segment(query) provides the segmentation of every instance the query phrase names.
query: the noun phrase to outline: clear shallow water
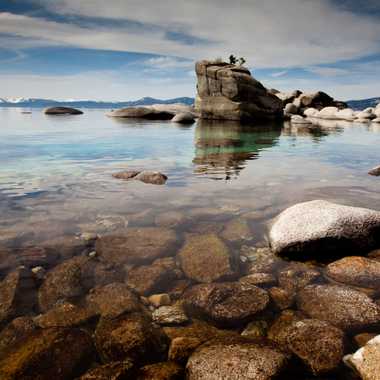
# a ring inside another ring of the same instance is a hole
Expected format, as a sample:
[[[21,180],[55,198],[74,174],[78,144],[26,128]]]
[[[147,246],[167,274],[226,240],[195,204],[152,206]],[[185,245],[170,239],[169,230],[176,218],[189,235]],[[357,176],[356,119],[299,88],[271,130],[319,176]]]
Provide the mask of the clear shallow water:
[[[247,126],[230,123],[200,121],[192,126],[181,126],[166,122],[119,120],[106,117],[103,110],[88,110],[82,116],[46,117],[41,110],[33,110],[32,114],[22,114],[20,109],[0,109],[0,192],[1,230],[5,240],[26,232],[33,232],[33,239],[41,240],[67,233],[114,229],[124,220],[131,225],[154,224],[156,215],[169,211],[189,213],[192,208],[207,207],[226,215],[250,215],[256,243],[265,241],[265,226],[267,221],[287,206],[301,201],[321,198],[351,205],[380,209],[380,179],[367,175],[368,170],[379,164],[380,126],[361,124],[326,122],[317,128],[291,127],[287,124]],[[111,174],[124,169],[158,170],[167,174],[169,179],[165,186],[146,185],[137,181],[125,182],[113,178]]]

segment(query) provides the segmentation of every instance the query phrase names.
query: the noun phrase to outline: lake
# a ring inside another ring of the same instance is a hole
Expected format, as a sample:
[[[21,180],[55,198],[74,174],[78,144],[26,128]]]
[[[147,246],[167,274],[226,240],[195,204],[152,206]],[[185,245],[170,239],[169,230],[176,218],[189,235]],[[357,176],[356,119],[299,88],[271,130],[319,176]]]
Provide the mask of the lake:
[[[190,127],[171,123],[107,118],[103,110],[89,110],[80,116],[48,117],[35,108],[31,114],[23,114],[20,109],[2,108],[0,112],[0,196],[2,239],[17,244],[17,237],[38,241],[61,235],[91,231],[108,232],[124,222],[130,225],[154,225],[156,217],[163,213],[174,211],[207,219],[207,215],[213,214],[212,210],[227,217],[241,215],[247,215],[253,229],[254,242],[264,243],[267,222],[280,211],[292,204],[306,200],[323,199],[345,204],[380,209],[379,180],[367,174],[368,170],[379,164],[380,125],[329,122],[313,128],[291,126],[287,124],[243,126],[234,123],[199,121]],[[138,181],[121,181],[112,177],[113,173],[128,169],[158,170],[169,176],[165,186],[144,184]]]

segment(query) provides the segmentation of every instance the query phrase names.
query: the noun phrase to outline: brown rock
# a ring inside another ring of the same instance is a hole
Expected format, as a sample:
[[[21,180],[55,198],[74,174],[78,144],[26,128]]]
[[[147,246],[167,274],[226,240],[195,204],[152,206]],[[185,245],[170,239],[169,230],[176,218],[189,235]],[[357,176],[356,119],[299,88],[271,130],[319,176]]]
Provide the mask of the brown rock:
[[[233,325],[245,322],[259,312],[265,309],[269,302],[269,297],[266,291],[254,286],[244,286],[237,282],[227,282],[225,283],[201,284],[193,287],[186,291],[183,297],[186,310],[190,316],[201,317],[207,318],[216,323],[226,325]]]
[[[183,324],[189,321],[189,320],[181,304],[178,303],[171,306],[162,306],[155,310],[152,314],[153,321],[160,325],[178,325]]]
[[[368,174],[374,176],[380,176],[380,166],[378,166],[374,168],[369,171]]]
[[[123,380],[128,379],[133,377],[136,373],[133,362],[129,359],[119,362],[114,362],[102,365],[93,369],[92,369],[85,374],[81,376],[79,380]]]
[[[280,310],[284,310],[290,308],[293,304],[295,300],[295,293],[291,290],[284,289],[277,287],[273,287],[269,289],[269,293],[272,300],[275,306]]]
[[[177,243],[177,236],[173,230],[161,228],[150,228],[129,228],[124,236],[104,236],[97,240],[96,245],[96,250],[98,254],[106,260],[119,264],[127,263],[130,264],[142,264],[149,263],[156,259],[170,255],[174,250]]]
[[[97,314],[92,310],[85,306],[77,306],[67,302],[61,304],[54,307],[45,313],[35,318],[34,319],[35,324],[42,328],[55,327],[74,327],[83,325],[87,324],[93,320],[97,318]]]
[[[221,62],[200,61],[196,63],[197,85],[197,89],[198,95],[195,104],[196,111],[203,119],[218,119],[244,121],[282,117],[282,101],[275,96],[271,94],[263,87],[261,83],[255,80],[248,69],[241,67]]]
[[[287,347],[296,355],[303,360],[312,371],[314,375],[318,375],[335,370],[341,363],[344,353],[344,332],[326,322],[312,319],[305,319],[305,320],[294,322],[289,326],[286,339]]]
[[[326,269],[326,275],[335,281],[360,287],[376,289],[380,288],[380,262],[363,257],[346,257],[328,265]]]
[[[128,180],[132,179],[137,176],[140,172],[140,171],[131,170],[129,171],[124,171],[112,174],[113,177],[119,179]]]
[[[65,329],[50,328],[39,330],[33,333],[26,339],[14,346],[7,356],[0,361],[0,378],[3,380],[28,379],[51,380],[64,380],[74,378],[82,373],[91,363],[95,358],[95,353],[91,338],[87,333],[79,329]]]
[[[161,110],[163,111],[156,110],[151,107],[126,107],[128,108],[118,109],[110,112],[106,115],[111,117],[130,118],[138,118],[152,120],[168,120],[172,119],[175,114],[176,113],[172,112]]]
[[[287,356],[279,350],[269,347],[257,344],[250,340],[240,337],[241,338],[218,339],[207,343],[197,348],[190,357],[186,367],[188,380],[195,380],[244,379],[267,380],[275,378],[281,378],[280,376],[287,366]]]
[[[283,269],[279,271],[278,276],[278,281],[281,288],[285,289],[289,292],[294,292],[300,290],[311,283],[316,281],[321,276],[319,271],[316,269],[301,263],[292,263]]]
[[[362,293],[348,287],[332,285],[309,285],[299,292],[297,299],[298,309],[313,318],[329,322],[335,326],[344,329],[361,329],[371,325],[379,324],[380,320],[380,309],[369,297]]]
[[[148,184],[162,185],[165,184],[168,178],[166,175],[159,172],[153,171],[142,171],[137,175],[133,178],[135,179]]]
[[[237,218],[239,219],[234,219],[228,222],[225,226],[221,234],[221,237],[226,240],[232,242],[246,240],[252,240],[253,236],[246,220],[241,218]]]
[[[139,365],[164,359],[168,344],[167,338],[161,329],[154,326],[146,315],[139,313],[131,313],[133,314],[124,315],[114,319],[101,319],[95,331],[95,340],[97,349],[103,361],[118,361],[130,358]]]
[[[38,298],[41,311],[46,312],[51,308],[59,301],[63,301],[74,302],[84,296],[89,288],[91,287],[91,277],[89,274],[89,268],[93,263],[90,258],[83,256],[79,256],[68,260],[59,265],[47,273],[45,280],[39,290]]]
[[[139,311],[143,309],[142,305],[136,295],[132,293],[128,286],[122,283],[112,283],[105,286],[93,288],[86,298],[87,303],[89,308],[98,313],[104,318],[115,318],[123,314]]]
[[[156,216],[155,220],[155,224],[160,227],[166,227],[170,228],[171,227],[175,227],[183,223],[186,219],[185,215],[180,212],[176,211],[167,211],[169,212],[162,213]]]
[[[83,112],[77,109],[68,107],[52,107],[47,109],[43,112],[47,115],[78,115],[83,114]]]
[[[182,380],[184,375],[184,370],[181,366],[176,363],[172,362],[160,362],[162,363],[157,363],[144,366],[138,371],[136,379],[137,380]]]
[[[252,273],[239,279],[239,282],[245,285],[253,285],[257,286],[268,287],[273,285],[276,284],[277,280],[276,279],[272,274],[268,273]]]
[[[195,349],[203,343],[200,339],[196,338],[186,337],[177,337],[172,340],[170,346],[168,355],[168,359],[182,364],[185,364],[192,353]]]
[[[159,292],[165,292],[170,286],[172,282],[177,279],[180,274],[173,258],[163,258],[155,261],[150,265],[142,266],[131,269],[128,274],[127,284],[140,294],[145,296]]]
[[[191,235],[187,237],[183,247],[178,254],[178,258],[182,269],[186,276],[191,279],[198,282],[211,283],[211,282],[230,278],[236,274],[237,266],[232,257],[227,246],[214,234],[208,234],[204,235]]]
[[[17,316],[33,314],[37,301],[36,285],[31,270],[21,267],[8,274],[0,284],[0,325],[5,324]]]
[[[354,340],[357,345],[359,348],[365,346],[371,339],[375,338],[377,334],[375,333],[362,333],[354,336]]]

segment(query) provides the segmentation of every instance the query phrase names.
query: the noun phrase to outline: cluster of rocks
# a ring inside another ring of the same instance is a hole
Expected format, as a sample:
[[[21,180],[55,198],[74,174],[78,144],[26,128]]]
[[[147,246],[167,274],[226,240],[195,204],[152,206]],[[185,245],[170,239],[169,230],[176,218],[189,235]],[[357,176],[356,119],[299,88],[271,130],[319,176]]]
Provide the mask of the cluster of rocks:
[[[155,171],[144,171],[129,170],[123,171],[111,175],[115,178],[125,180],[136,180],[140,181],[144,183],[159,185],[165,184],[168,178],[165,174]]]
[[[249,223],[241,216],[230,218],[220,229],[197,232],[191,231],[181,236],[171,227],[185,221],[173,212],[155,219],[157,223],[167,227],[128,227],[123,233],[97,236],[83,235],[70,249],[57,246],[49,252],[56,258],[53,262],[45,248],[19,250],[23,265],[15,269],[2,267],[0,287],[0,378],[5,380],[37,378],[42,379],[70,379],[95,380],[125,378],[148,379],[241,379],[304,378],[305,374],[321,378],[345,374],[345,379],[352,375],[349,365],[365,379],[375,379],[378,373],[380,313],[380,243],[380,212],[338,205],[321,201],[313,201],[291,207],[278,216],[270,230],[270,247],[260,248],[249,247],[253,233]],[[302,253],[311,259],[321,256],[344,256],[322,267],[310,262],[286,262],[274,253],[297,257]],[[219,221],[216,210],[194,210],[186,218],[201,214]],[[356,347],[361,350],[350,356]],[[366,257],[356,255],[370,252]]]
[[[173,104],[169,105],[156,105],[141,107],[129,107],[121,109],[114,110],[106,114],[110,117],[123,118],[137,119],[158,120],[170,120],[175,123],[188,124],[194,123],[196,115],[194,112],[192,107],[181,104]]]

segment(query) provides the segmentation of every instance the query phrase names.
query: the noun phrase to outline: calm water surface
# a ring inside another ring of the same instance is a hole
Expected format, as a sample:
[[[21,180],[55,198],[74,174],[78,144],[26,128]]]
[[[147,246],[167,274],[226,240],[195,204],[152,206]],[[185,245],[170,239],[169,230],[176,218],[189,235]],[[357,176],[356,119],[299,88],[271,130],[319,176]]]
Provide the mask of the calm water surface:
[[[211,221],[211,214],[218,214],[223,220],[238,215],[248,217],[253,229],[254,243],[265,243],[266,223],[281,210],[297,202],[321,198],[350,205],[380,209],[380,179],[367,175],[368,170],[379,163],[380,125],[326,122],[317,128],[291,127],[287,124],[246,126],[230,123],[199,121],[190,127],[164,122],[107,119],[104,110],[88,110],[82,116],[47,117],[39,110],[33,110],[32,114],[23,114],[20,109],[0,109],[0,198],[2,239],[7,242],[20,237],[37,241],[61,235],[92,231],[106,232],[128,225],[154,225],[156,216],[169,211],[179,211],[196,221],[198,217]],[[170,178],[165,186],[148,185],[137,181],[125,182],[113,178],[111,174],[124,169],[160,170]]]

